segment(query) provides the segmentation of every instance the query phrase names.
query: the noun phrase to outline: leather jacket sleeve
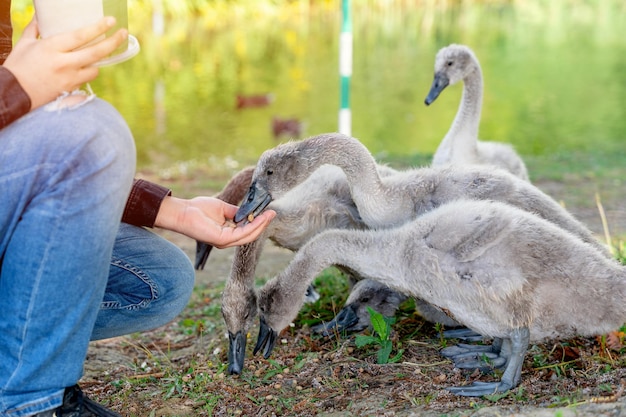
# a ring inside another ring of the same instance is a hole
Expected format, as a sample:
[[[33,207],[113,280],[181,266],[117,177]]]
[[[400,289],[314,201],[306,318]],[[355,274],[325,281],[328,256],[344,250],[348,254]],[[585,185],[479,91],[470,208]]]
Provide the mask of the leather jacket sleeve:
[[[0,4],[0,64],[3,63],[10,52],[12,48],[12,37],[13,33],[12,26],[10,11],[11,11],[11,1],[2,1]]]
[[[30,98],[23,89],[13,74],[6,68],[0,66],[0,129],[8,125],[30,111],[31,103]],[[10,13],[11,1],[2,1],[0,4],[0,65],[4,62],[12,48],[12,29]]]
[[[153,227],[162,202],[165,197],[171,194],[171,190],[167,188],[142,179],[135,179],[129,196],[125,208],[122,219],[123,222],[137,226]]]
[[[0,130],[30,111],[31,104],[30,97],[28,96],[12,73],[4,67],[0,66]]]

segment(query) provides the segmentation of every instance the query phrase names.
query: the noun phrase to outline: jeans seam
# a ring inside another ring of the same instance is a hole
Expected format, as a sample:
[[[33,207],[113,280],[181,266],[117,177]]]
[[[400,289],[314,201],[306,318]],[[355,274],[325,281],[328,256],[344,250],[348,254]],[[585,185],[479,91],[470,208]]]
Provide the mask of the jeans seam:
[[[118,309],[135,310],[145,308],[150,305],[151,302],[159,298],[159,293],[158,288],[148,275],[140,269],[134,266],[119,260],[113,260],[110,264],[126,270],[130,272],[149,286],[151,294],[151,299],[144,299],[138,303],[123,305],[119,302],[115,301],[103,301],[101,304],[101,309]]]

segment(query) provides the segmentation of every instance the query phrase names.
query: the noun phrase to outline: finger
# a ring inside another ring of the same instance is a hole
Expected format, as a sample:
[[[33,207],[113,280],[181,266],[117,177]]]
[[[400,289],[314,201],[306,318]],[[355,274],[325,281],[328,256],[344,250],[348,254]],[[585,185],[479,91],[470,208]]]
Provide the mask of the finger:
[[[37,39],[39,35],[39,31],[36,19],[34,16],[33,18],[24,29],[22,34],[22,38],[27,39]]]
[[[226,248],[234,246],[239,246],[250,242],[256,239],[261,234],[264,229],[265,221],[259,221],[259,223],[254,225],[251,223],[243,227],[229,228],[222,228],[218,239],[213,242],[213,246],[220,249]]]
[[[229,246],[236,246],[251,242],[251,241],[255,240],[263,233],[267,226],[275,216],[277,214],[272,210],[268,210],[257,217],[250,223],[245,226],[232,229],[232,240]]]
[[[127,39],[128,33],[126,29],[120,29],[113,35],[95,44],[73,52],[74,57],[76,64],[82,67],[91,65],[108,56],[120,46],[125,39]]]
[[[67,90],[70,91],[80,87],[83,83],[89,82],[93,80],[98,76],[99,72],[99,68],[95,66],[89,64],[89,65],[84,66],[79,69],[75,80],[76,84],[74,88]]]
[[[277,214],[276,211],[270,209],[265,211],[262,213],[262,217],[264,215],[268,217],[268,221],[270,221],[275,218]]]
[[[87,44],[100,36],[113,27],[116,22],[115,18],[111,16],[108,16],[101,19],[96,23],[67,33],[63,33],[49,38],[50,40],[55,42],[58,49],[63,52],[69,52]]]
[[[235,228],[233,229],[224,230],[220,239],[221,243],[219,244],[215,243],[214,246],[220,249],[236,246],[240,246],[253,241],[257,239],[263,229],[256,230],[252,233],[243,231],[242,228]]]
[[[265,229],[271,220],[276,216],[276,212],[272,210],[268,210],[260,215],[252,222],[242,227],[237,227],[233,228],[229,227],[222,227],[219,231],[219,237],[212,242],[214,247],[221,249],[229,247],[242,245],[250,242],[258,238]]]
[[[238,207],[237,206],[226,203],[223,204],[223,209],[224,217],[231,220],[233,219],[238,209]]]
[[[262,227],[264,225],[268,223],[276,216],[276,212],[273,210],[267,210],[263,212],[252,221],[242,228],[239,229],[247,230],[245,228],[249,226],[251,226],[254,228]]]

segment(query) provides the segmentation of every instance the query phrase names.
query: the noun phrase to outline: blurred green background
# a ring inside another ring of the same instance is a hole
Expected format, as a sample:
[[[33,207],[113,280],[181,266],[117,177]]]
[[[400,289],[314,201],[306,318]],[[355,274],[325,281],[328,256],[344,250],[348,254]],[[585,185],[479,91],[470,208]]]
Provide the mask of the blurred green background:
[[[514,1],[352,0],[353,46],[353,73],[351,85],[352,131],[378,157],[431,155],[449,128],[459,105],[462,85],[449,86],[435,103],[427,108],[423,102],[432,81],[434,57],[439,48],[451,43],[463,43],[474,49],[483,69],[485,86],[480,138],[513,143],[522,156],[557,158],[568,154],[622,155],[626,136],[626,3],[622,0],[520,0]],[[91,85],[96,94],[113,103],[127,119],[136,138],[139,168],[162,168],[183,163],[237,167],[254,162],[261,152],[288,137],[274,138],[271,127],[273,117],[297,119],[303,128],[303,137],[338,130],[339,90],[339,37],[341,26],[341,0],[129,0],[129,32],[139,39],[141,54],[126,62],[101,69],[100,77]],[[14,0],[13,14],[18,33],[34,13],[30,0]],[[237,109],[237,95],[271,95],[274,101],[263,107]]]

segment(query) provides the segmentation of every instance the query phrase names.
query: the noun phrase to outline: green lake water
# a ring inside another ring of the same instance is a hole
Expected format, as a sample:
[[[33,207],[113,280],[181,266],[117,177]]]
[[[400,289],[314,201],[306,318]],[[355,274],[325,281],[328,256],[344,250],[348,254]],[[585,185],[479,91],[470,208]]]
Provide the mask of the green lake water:
[[[558,155],[561,151],[621,153],[626,142],[626,3],[622,1],[567,1],[485,2],[444,7],[447,2],[425,1],[353,1],[353,72],[351,84],[352,135],[362,140],[376,156],[431,154],[447,131],[457,110],[463,85],[449,86],[429,108],[423,102],[432,82],[434,58],[438,49],[450,43],[464,43],[474,50],[482,66],[485,90],[480,131],[481,139],[513,143],[522,156],[535,157]],[[139,167],[165,167],[180,163],[241,165],[253,162],[262,151],[287,138],[274,139],[270,128],[272,117],[295,118],[304,124],[303,137],[338,130],[340,1],[325,1],[310,7],[307,2],[296,2],[296,6],[242,12],[236,8],[218,17],[208,14],[164,19],[162,35],[151,11],[136,6],[129,9],[130,32],[139,39],[142,49],[138,56],[124,63],[101,69],[101,76],[91,85],[97,94],[113,103],[127,119],[136,137]],[[273,101],[265,107],[236,109],[236,95],[272,94]]]

